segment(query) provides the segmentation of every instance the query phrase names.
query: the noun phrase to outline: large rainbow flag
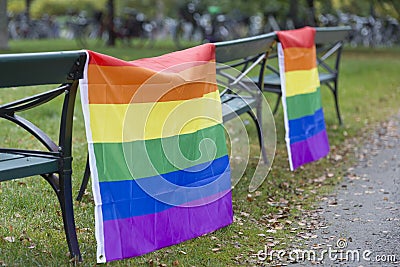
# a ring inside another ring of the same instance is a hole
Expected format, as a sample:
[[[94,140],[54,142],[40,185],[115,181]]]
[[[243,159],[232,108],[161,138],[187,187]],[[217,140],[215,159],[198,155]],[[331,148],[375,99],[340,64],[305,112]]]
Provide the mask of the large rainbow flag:
[[[207,44],[153,58],[147,58],[129,62],[90,51],[88,51],[89,60],[85,68],[85,77],[81,82],[81,95],[87,136],[95,206],[95,215],[97,250],[97,261],[101,263],[140,255],[205,234],[230,224],[233,218],[229,161],[222,122],[221,104],[216,83],[215,56],[215,45]]]
[[[286,134],[285,138],[289,157],[290,169],[293,170],[306,163],[317,160],[325,156],[329,153],[329,145],[321,102],[320,87],[317,65],[315,41],[315,29],[310,27],[305,27],[301,29],[276,32],[279,40],[278,47],[278,52],[279,64],[282,88],[282,99],[284,114]]]

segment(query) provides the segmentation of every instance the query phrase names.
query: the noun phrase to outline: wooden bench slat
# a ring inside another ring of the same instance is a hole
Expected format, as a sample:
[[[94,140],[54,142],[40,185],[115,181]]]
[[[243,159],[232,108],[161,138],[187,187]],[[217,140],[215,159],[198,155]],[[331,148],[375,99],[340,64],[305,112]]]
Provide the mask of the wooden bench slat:
[[[265,76],[265,80],[268,82],[265,85],[265,86],[264,90],[270,92],[274,92],[278,93],[281,92],[280,88],[281,84],[279,75],[274,74],[270,74]],[[322,84],[335,79],[336,77],[336,75],[331,73],[325,73],[319,72],[319,79]],[[257,79],[253,77],[252,79],[254,83],[255,81],[256,83]],[[277,90],[275,89],[276,87],[277,89]]]
[[[320,71],[319,75],[320,83],[323,84],[336,79],[336,75],[331,73],[321,73]]]
[[[248,112],[252,109],[256,107],[257,101],[252,97],[235,97],[231,95],[223,95],[221,98],[222,106],[222,110],[223,122],[229,121],[230,120],[244,113]]]
[[[351,27],[349,26],[339,26],[335,27],[320,27],[316,28],[317,33],[315,37],[315,43],[318,44],[323,44],[335,42],[339,40],[344,40],[348,37],[350,30],[351,32]]]
[[[0,153],[0,165],[1,163],[1,162],[11,160],[18,158],[24,157],[23,155],[19,155],[6,153]]]
[[[229,62],[238,59],[242,59],[251,56],[255,56],[259,54],[267,52],[271,48],[271,44],[276,40],[275,32],[262,35],[234,40],[230,41],[222,42],[215,43],[216,47],[216,63],[222,63]]]
[[[59,168],[57,159],[40,157],[18,155],[6,153],[0,153],[0,181],[2,181],[25,177],[28,176],[57,172]]]
[[[84,51],[67,51],[63,52],[32,53],[10,54],[6,54],[0,55],[0,73],[8,75],[2,75],[0,82],[0,87],[9,87],[35,85],[50,84],[60,84],[77,78],[69,75],[73,73],[75,64],[78,58],[87,56]]]

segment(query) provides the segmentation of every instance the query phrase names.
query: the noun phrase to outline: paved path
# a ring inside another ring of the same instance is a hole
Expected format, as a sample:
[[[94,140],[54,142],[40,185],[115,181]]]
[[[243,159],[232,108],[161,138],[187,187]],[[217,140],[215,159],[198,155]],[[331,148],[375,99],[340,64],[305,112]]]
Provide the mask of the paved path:
[[[317,238],[308,241],[305,250],[297,253],[291,252],[293,258],[303,254],[306,259],[310,255],[310,259],[299,260],[297,264],[287,264],[291,266],[309,266],[315,264],[322,266],[400,266],[400,114],[387,122],[371,136],[365,137],[366,145],[358,152],[359,162],[355,167],[350,169],[344,180],[334,194],[327,196],[318,210],[324,226],[314,232]],[[312,258],[312,252],[316,252],[316,259]],[[325,253],[323,258],[321,253]]]

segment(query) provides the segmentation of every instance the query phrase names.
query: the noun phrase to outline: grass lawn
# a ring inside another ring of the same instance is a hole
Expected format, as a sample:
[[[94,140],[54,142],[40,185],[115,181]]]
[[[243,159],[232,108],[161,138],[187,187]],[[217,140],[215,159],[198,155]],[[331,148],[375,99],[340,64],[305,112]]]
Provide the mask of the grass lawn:
[[[314,222],[305,219],[304,214],[313,207],[320,196],[330,191],[346,174],[346,170],[354,161],[354,150],[363,141],[359,137],[378,123],[399,111],[400,87],[400,49],[362,49],[346,48],[342,58],[340,78],[340,103],[344,124],[343,128],[338,126],[333,99],[329,90],[322,89],[323,103],[331,149],[328,157],[290,173],[284,141],[283,116],[281,109],[275,117],[278,141],[276,154],[271,172],[261,187],[250,195],[247,190],[249,183],[246,173],[233,191],[234,223],[228,227],[207,235],[133,259],[108,263],[107,266],[220,266],[253,265],[264,264],[257,260],[256,253],[267,245],[275,249],[286,249],[297,236],[309,232],[312,228]],[[64,234],[60,209],[55,195],[49,185],[40,176],[0,183],[0,266],[62,266],[68,264],[68,250]],[[78,237],[83,258],[82,266],[94,266],[96,262],[96,243],[94,235],[94,204],[92,194],[89,189],[82,202],[75,204],[75,214]],[[86,160],[86,146],[82,112],[78,102],[75,113],[73,143],[74,159],[73,163],[74,175],[73,183],[75,197],[78,191]],[[115,48],[91,45],[89,49],[121,58],[126,60],[159,55],[176,50],[172,44],[159,42],[152,47],[119,46]],[[9,53],[44,51],[75,50],[79,48],[74,41],[55,40],[51,41],[29,41],[11,42]],[[57,132],[57,121],[60,110],[53,110],[54,105],[46,104],[38,112],[27,113],[26,117],[46,129],[54,136]],[[31,147],[35,145],[29,136],[24,135],[22,131],[2,121],[0,135],[2,145]],[[27,90],[16,90],[12,88],[0,91],[0,104],[25,96]],[[273,95],[267,95],[271,105],[275,103]],[[38,92],[40,88],[29,88],[29,92]]]

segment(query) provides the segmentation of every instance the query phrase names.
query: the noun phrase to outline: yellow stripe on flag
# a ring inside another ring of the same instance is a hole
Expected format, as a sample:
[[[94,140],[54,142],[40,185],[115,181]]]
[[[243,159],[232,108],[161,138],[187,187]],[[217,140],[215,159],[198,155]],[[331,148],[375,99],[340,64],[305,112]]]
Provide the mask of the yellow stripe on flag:
[[[318,73],[318,68],[314,68],[309,70],[304,70],[290,71],[285,73],[286,83],[286,96],[288,97],[300,94],[304,94],[311,93],[315,92],[320,85]]]
[[[219,92],[215,91],[207,94],[200,98],[187,100],[149,103],[119,104],[89,104],[90,122],[92,133],[92,141],[96,143],[115,142],[126,142],[140,140],[145,140],[168,137],[180,134],[192,133],[198,130],[213,126],[222,123],[222,113],[220,101]]]

